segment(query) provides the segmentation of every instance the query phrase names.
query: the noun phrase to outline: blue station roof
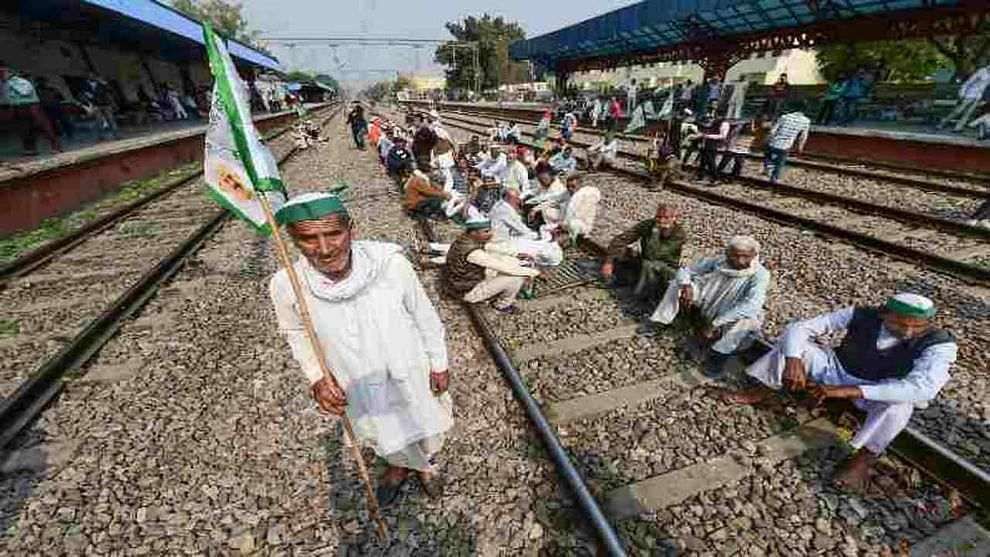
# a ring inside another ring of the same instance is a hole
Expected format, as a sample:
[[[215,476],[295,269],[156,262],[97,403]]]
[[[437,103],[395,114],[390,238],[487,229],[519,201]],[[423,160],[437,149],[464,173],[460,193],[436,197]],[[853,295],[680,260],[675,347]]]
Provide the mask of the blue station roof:
[[[155,0],[18,0],[18,14],[57,25],[63,28],[87,33],[86,40],[134,45],[145,51],[153,51],[164,59],[179,62],[205,59],[201,23]],[[278,60],[235,40],[227,39],[228,49],[236,63],[279,72],[283,71]]]
[[[799,28],[826,22],[838,22],[922,9],[928,10],[967,4],[970,0],[646,0],[550,33],[512,44],[509,53],[515,60],[532,60],[552,68],[561,61],[618,56],[654,52],[697,41],[704,36],[730,40],[734,36],[768,34],[778,30]]]

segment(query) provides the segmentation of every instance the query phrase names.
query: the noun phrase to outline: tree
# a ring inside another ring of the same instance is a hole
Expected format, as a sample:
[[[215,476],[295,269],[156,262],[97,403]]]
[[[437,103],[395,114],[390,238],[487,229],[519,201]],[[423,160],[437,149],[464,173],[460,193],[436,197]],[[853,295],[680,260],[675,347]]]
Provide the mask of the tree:
[[[225,0],[171,0],[172,7],[190,17],[197,20],[210,23],[217,32],[224,36],[238,40],[270,55],[272,54],[259,42],[260,32],[251,29],[242,11],[242,4]]]
[[[926,39],[833,44],[821,47],[817,52],[817,61],[820,71],[829,82],[843,74],[850,75],[860,68],[882,68],[880,78],[885,81],[920,81],[932,75],[937,69],[951,67],[951,61],[939,52],[937,48]]]
[[[926,40],[943,56],[952,62],[956,78],[964,78],[980,67],[990,62],[990,23],[984,20],[977,33],[971,35],[959,36],[932,37]]]
[[[448,88],[474,89],[476,73],[474,50],[462,47],[456,48],[451,46],[458,43],[475,43],[477,49],[478,75],[482,89],[494,89],[502,84],[528,80],[528,67],[524,64],[512,62],[508,54],[508,45],[515,41],[525,39],[525,33],[519,24],[506,22],[502,17],[493,17],[485,13],[481,18],[470,16],[459,22],[447,22],[445,27],[455,39],[439,46],[435,53],[435,62],[448,66],[446,74]]]
[[[361,94],[366,97],[377,102],[380,101],[393,92],[393,82],[389,81],[379,81],[363,90]]]

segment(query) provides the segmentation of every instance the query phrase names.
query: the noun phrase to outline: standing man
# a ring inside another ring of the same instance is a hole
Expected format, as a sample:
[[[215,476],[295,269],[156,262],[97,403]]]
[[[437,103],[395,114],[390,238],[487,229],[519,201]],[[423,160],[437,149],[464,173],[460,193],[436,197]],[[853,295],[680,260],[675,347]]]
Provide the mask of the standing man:
[[[957,344],[951,334],[932,325],[931,320],[937,311],[931,299],[912,293],[899,293],[888,299],[883,307],[848,307],[789,325],[775,348],[748,368],[747,373],[763,386],[729,395],[729,400],[741,404],[757,404],[782,387],[790,391],[808,393],[818,404],[830,398],[851,400],[857,407],[867,413],[866,420],[850,442],[856,452],[834,479],[839,487],[861,492],[868,483],[870,469],[887,447],[907,425],[916,405],[923,405],[934,399],[950,378],[950,370],[957,357]],[[839,332],[846,334],[835,350],[814,342],[815,338]]]
[[[368,127],[363,108],[359,103],[355,102],[347,117],[346,122],[350,127],[355,145],[359,150],[365,150],[365,137]]]
[[[9,107],[12,113],[15,126],[19,127],[21,136],[24,155],[29,156],[37,156],[37,135],[39,130],[48,138],[53,152],[61,152],[62,146],[50,122],[43,112],[39,98],[32,83],[28,80],[15,74],[4,62],[0,61],[0,107]]]
[[[108,84],[94,72],[90,72],[88,79],[84,83],[82,97],[95,108],[100,124],[100,135],[104,138],[111,137],[115,139],[119,137],[116,119],[116,102]]]
[[[768,100],[766,113],[771,120],[776,119],[780,114],[788,97],[790,88],[787,73],[782,73],[776,82],[772,85]]]
[[[286,271],[281,269],[271,280],[270,290],[280,331],[286,336],[293,355],[311,385],[312,395],[321,410],[335,416],[346,414],[354,426],[356,441],[371,448],[389,464],[379,482],[377,497],[381,506],[392,504],[409,475],[415,472],[428,496],[439,496],[443,489],[432,462],[443,446],[444,434],[453,426],[452,403],[447,391],[449,378],[444,326],[401,247],[390,243],[354,240],[354,227],[345,206],[336,196],[317,193],[299,195],[277,212],[276,221],[286,228],[302,255],[294,266],[300,278],[319,340],[326,349],[327,364],[338,380],[340,389],[322,375],[320,364],[308,340]]]
[[[746,94],[749,84],[744,75],[740,75],[739,80],[732,85],[732,91],[729,99],[727,111],[727,118],[737,120],[742,118],[742,110],[745,103]]]
[[[493,237],[490,221],[477,219],[468,221],[465,226],[465,232],[455,240],[447,253],[446,262],[442,274],[442,283],[447,293],[472,304],[492,300],[491,305],[497,311],[507,314],[514,314],[520,312],[514,301],[527,279],[538,276],[539,272],[529,267],[522,267],[517,260],[507,256],[486,252],[485,246]]]
[[[632,267],[639,266],[638,277],[633,293],[640,298],[652,297],[660,289],[665,289],[670,280],[674,278],[680,265],[681,256],[686,237],[686,231],[679,222],[679,211],[675,206],[660,202],[656,210],[654,218],[641,221],[613,238],[608,245],[606,258],[601,268],[601,273],[606,280],[614,279],[616,260],[623,260],[630,245],[637,244],[639,249],[638,257],[624,262]]]
[[[632,78],[627,88],[627,112],[631,113],[636,107],[637,98],[638,90],[635,78]]]
[[[696,335],[695,342],[703,349],[707,346],[705,374],[712,378],[721,374],[724,364],[731,355],[747,349],[761,329],[764,316],[764,306],[772,275],[759,261],[759,243],[750,236],[736,236],[731,238],[722,254],[703,258],[691,265],[680,269],[668,287],[659,305],[639,332],[645,336],[656,335],[655,324],[668,325],[681,313],[688,319]]]
[[[790,150],[797,144],[797,152],[801,153],[808,138],[810,127],[810,119],[799,110],[781,116],[773,126],[770,132],[764,159],[764,170],[769,176],[772,182],[778,181],[786,162]]]

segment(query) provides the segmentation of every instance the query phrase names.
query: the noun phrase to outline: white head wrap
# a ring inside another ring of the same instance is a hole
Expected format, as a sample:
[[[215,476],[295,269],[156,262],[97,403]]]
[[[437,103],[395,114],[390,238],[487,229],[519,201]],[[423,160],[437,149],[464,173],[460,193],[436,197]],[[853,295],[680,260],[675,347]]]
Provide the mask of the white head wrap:
[[[735,248],[740,250],[751,251],[757,254],[760,252],[760,244],[754,237],[743,235],[738,235],[731,237],[727,244],[727,248]]]

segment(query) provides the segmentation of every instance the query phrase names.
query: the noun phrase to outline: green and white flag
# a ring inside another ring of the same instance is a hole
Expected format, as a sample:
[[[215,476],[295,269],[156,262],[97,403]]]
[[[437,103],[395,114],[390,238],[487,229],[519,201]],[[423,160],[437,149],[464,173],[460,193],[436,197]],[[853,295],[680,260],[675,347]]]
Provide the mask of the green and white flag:
[[[258,196],[266,196],[274,213],[285,203],[286,195],[274,157],[262,141],[253,123],[250,110],[248,90],[240,78],[223,41],[207,23],[203,28],[209,63],[214,79],[213,99],[205,146],[204,172],[210,195],[221,205],[252,225],[257,231],[265,235],[271,233]]]
[[[629,122],[625,130],[626,135],[635,132],[646,127],[646,123],[643,104],[636,107],[632,114]]]

